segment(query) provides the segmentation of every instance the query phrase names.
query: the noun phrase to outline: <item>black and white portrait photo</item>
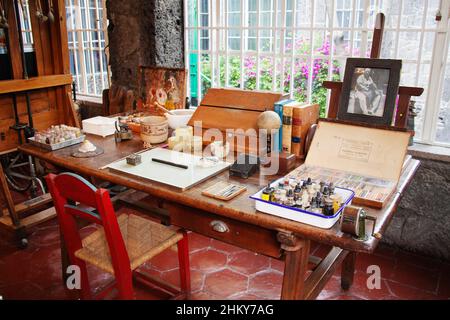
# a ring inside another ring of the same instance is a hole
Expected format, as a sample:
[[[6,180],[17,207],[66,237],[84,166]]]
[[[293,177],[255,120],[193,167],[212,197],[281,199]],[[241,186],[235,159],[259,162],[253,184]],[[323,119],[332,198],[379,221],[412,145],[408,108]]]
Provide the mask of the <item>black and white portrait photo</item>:
[[[342,86],[338,111],[338,120],[351,121],[376,125],[390,126],[393,122],[396,103],[398,94],[402,64],[402,60],[382,59],[356,58],[347,58],[344,80]]]
[[[352,87],[350,93],[348,108],[347,112],[353,114],[359,114],[379,117],[383,117],[385,108],[386,96],[390,73],[390,69],[362,68],[355,68],[352,80]]]

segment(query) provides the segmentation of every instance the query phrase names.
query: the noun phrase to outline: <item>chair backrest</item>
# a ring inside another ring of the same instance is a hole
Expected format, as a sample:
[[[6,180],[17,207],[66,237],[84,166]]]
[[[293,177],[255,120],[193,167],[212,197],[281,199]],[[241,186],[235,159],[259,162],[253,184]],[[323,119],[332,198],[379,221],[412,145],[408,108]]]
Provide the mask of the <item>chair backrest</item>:
[[[113,266],[116,274],[119,273],[127,272],[130,267],[130,261],[122,235],[117,220],[108,191],[104,189],[98,189],[82,177],[72,173],[64,173],[59,175],[49,174],[46,178],[50,193],[52,195],[59,222],[68,252],[72,263],[76,262],[75,252],[82,248],[82,240],[80,236],[77,223],[76,218],[80,218],[103,226],[111,257]]]

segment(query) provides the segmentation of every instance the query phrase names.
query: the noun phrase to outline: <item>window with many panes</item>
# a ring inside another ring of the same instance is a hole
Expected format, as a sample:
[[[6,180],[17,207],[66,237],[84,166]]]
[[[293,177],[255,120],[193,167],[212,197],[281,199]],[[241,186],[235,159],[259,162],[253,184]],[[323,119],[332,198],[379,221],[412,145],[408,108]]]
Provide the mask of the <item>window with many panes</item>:
[[[105,5],[105,0],[66,0],[66,11],[68,35],[70,60],[71,70],[78,93],[87,96],[100,97],[103,90],[109,87],[109,78],[107,58],[105,50],[107,33],[106,31],[107,25]]]
[[[262,90],[283,91],[299,101],[313,102],[321,105],[322,116],[326,114],[329,92],[322,87],[323,80],[342,80],[346,59],[351,56],[358,57],[369,57],[376,15],[380,11],[387,16],[381,58],[403,59],[402,85],[425,87],[424,95],[416,99],[417,116],[415,120],[416,140],[425,143],[450,145],[450,58],[449,54],[450,32],[448,20],[450,1],[432,0],[185,0],[186,62],[189,69],[188,93],[194,101],[199,101],[210,87],[232,87],[251,90]],[[438,9],[442,15],[441,21],[435,20]],[[202,39],[201,47],[196,39]]]

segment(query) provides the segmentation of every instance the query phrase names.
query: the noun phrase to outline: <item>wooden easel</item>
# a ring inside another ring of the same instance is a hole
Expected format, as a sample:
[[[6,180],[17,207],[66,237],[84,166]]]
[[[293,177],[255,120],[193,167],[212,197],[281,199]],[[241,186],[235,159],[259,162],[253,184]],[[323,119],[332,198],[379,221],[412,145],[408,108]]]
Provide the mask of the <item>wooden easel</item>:
[[[424,88],[400,86],[398,94],[399,98],[398,105],[395,117],[395,121],[394,128],[405,129],[407,126],[407,121],[409,113],[409,105],[412,96],[420,96],[424,93]],[[323,86],[331,91],[330,101],[329,105],[328,116],[329,119],[335,119],[337,118],[343,82],[324,81]],[[377,15],[370,58],[375,59],[381,58],[380,57],[385,21],[385,16],[382,12]]]
[[[424,91],[424,88],[400,86],[398,94],[399,97],[394,126],[386,129],[401,130],[406,130],[407,126],[407,121],[409,113],[409,104],[412,96],[421,96]],[[323,86],[331,91],[328,115],[328,119],[332,121],[337,119],[338,112],[343,82],[324,81]],[[357,252],[350,252],[343,261],[341,275],[341,285],[344,290],[349,289],[353,282],[354,277]],[[382,12],[377,15],[370,58],[375,59],[381,58],[380,57],[385,21],[385,16]],[[306,143],[308,149],[311,144],[317,125],[314,125],[310,130]]]

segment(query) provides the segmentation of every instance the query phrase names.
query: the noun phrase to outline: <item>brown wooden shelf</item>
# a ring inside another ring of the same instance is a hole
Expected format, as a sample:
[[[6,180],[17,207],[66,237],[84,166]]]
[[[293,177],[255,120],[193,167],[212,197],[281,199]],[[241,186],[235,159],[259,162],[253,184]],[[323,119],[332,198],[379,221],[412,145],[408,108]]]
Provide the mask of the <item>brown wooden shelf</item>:
[[[0,94],[4,94],[21,92],[40,89],[62,86],[71,85],[73,80],[72,79],[72,75],[68,74],[62,74],[60,75],[52,75],[36,77],[27,79],[13,80],[8,80],[0,81]]]

